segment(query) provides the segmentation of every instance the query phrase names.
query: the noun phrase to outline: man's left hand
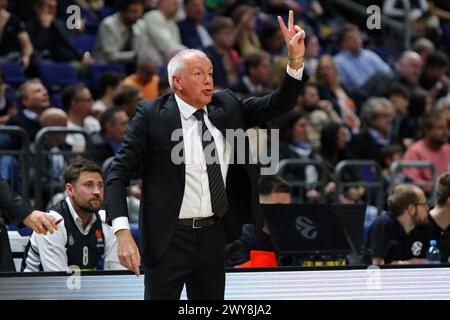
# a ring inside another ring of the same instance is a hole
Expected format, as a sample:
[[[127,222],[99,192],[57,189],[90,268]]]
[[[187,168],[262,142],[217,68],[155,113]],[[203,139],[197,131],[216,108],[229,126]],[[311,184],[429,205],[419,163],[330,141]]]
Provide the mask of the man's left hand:
[[[304,40],[306,35],[305,31],[298,26],[299,25],[294,25],[294,15],[292,10],[289,11],[288,25],[287,28],[282,18],[278,15],[278,21],[284,37],[286,44],[288,48],[288,54],[289,58],[303,58],[305,51],[305,47]]]

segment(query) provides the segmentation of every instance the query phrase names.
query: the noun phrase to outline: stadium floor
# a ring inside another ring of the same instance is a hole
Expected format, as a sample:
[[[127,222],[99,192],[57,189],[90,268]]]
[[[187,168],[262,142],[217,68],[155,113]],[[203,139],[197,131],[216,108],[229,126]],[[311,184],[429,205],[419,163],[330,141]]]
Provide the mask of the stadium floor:
[[[330,268],[276,270],[268,269],[251,271],[227,272],[227,279],[225,299],[230,300],[281,300],[324,299],[330,300],[342,299],[450,299],[450,265],[435,266],[394,267],[382,268]],[[143,299],[144,285],[144,277],[137,277],[126,272],[106,272],[100,276],[98,272],[83,273],[79,278],[62,273],[30,274],[17,273],[11,274],[0,274],[0,299],[4,300],[25,299],[52,299],[63,300],[67,299],[138,300]],[[183,290],[182,299],[187,298]]]

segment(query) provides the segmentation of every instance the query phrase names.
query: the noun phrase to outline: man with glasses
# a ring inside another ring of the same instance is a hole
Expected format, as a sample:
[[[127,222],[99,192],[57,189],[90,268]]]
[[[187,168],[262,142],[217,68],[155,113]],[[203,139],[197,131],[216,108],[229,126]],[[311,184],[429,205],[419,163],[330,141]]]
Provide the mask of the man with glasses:
[[[76,84],[74,85],[70,85],[65,88],[62,94],[62,100],[63,104],[66,109],[68,117],[67,128],[74,129],[84,130],[89,134],[100,131],[101,127],[99,121],[92,116],[91,115],[93,103],[94,102],[90,91],[84,84]],[[85,146],[85,140],[83,136],[79,134],[72,134],[67,135],[66,142],[72,146],[73,151],[83,151]]]
[[[397,142],[395,137],[392,136],[391,129],[394,113],[394,108],[391,102],[387,98],[372,97],[366,101],[362,107],[360,117],[365,125],[364,129],[353,137],[348,146],[348,152],[351,157],[355,159],[369,159],[378,161],[381,166],[384,161],[382,157],[381,149],[393,143]]]
[[[389,212],[378,216],[369,229],[366,246],[371,252],[372,264],[382,265],[385,264],[416,264],[425,263],[424,259],[426,251],[428,238],[426,236],[421,227],[427,223],[428,219],[428,210],[427,201],[424,193],[418,186],[411,184],[399,184],[393,188],[388,198],[388,204]]]

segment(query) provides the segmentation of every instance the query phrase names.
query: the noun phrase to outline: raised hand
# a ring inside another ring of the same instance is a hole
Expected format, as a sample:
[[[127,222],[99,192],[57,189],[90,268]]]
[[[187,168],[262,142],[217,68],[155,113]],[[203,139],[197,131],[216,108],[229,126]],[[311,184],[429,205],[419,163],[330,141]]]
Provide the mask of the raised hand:
[[[292,10],[289,11],[288,25],[287,28],[282,18],[278,15],[278,21],[281,29],[284,36],[285,41],[288,48],[288,54],[290,59],[303,58],[305,52],[305,48],[304,39],[306,35],[305,31],[298,26],[299,25],[294,25],[294,15]]]

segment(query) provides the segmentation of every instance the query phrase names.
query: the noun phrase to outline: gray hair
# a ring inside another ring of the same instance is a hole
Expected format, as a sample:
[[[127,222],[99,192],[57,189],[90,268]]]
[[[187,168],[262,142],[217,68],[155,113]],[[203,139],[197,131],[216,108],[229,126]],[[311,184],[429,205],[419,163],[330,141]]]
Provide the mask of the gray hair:
[[[394,113],[394,108],[392,104],[388,99],[380,97],[372,97],[367,100],[362,107],[361,114],[361,119],[366,122],[371,120],[375,118],[383,107],[389,108],[389,112],[392,116]]]
[[[27,98],[29,94],[28,93],[28,89],[29,85],[34,84],[43,84],[40,79],[36,78],[34,78],[29,80],[28,80],[20,85],[20,86],[17,91],[17,101],[18,99],[19,103],[22,103],[23,99]]]
[[[194,56],[209,59],[204,52],[196,49],[187,49],[179,52],[170,60],[167,66],[167,69],[169,85],[174,91],[173,83],[172,79],[174,75],[178,75],[184,70],[186,66],[186,62],[187,58]]]

